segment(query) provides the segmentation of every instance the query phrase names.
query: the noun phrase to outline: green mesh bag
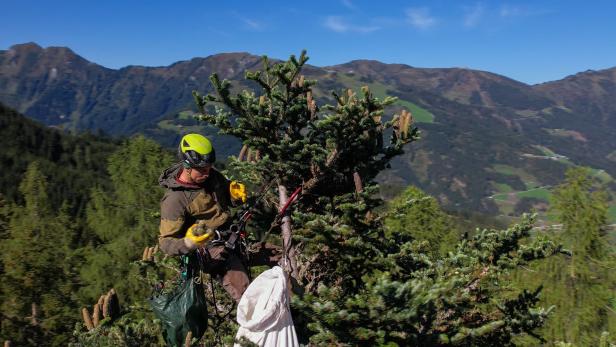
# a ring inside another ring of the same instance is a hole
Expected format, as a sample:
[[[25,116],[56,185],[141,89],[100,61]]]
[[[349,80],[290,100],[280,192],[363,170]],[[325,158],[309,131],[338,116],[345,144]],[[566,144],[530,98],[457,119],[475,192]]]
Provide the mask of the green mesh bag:
[[[198,339],[202,337],[206,330],[208,317],[207,312],[207,306],[203,288],[199,280],[199,269],[201,262],[196,253],[189,256],[183,256],[181,259],[183,269],[181,279],[177,286],[169,292],[159,292],[155,293],[150,300],[150,304],[154,313],[160,320],[162,324],[164,337],[168,346],[184,346],[185,340],[189,331],[192,332],[192,337]]]

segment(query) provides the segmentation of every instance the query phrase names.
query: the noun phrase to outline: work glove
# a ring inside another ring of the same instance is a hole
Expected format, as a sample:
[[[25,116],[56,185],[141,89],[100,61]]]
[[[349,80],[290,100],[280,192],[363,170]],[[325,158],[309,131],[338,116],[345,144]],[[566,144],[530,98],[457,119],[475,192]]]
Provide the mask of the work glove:
[[[246,188],[245,190],[245,185],[236,181],[232,181],[229,186],[231,198],[236,201],[242,201],[242,203],[245,203],[247,199]]]
[[[187,247],[191,249],[195,249],[204,245],[208,242],[212,240],[215,235],[214,230],[206,229],[205,226],[200,223],[196,223],[189,227],[184,238],[184,242]]]

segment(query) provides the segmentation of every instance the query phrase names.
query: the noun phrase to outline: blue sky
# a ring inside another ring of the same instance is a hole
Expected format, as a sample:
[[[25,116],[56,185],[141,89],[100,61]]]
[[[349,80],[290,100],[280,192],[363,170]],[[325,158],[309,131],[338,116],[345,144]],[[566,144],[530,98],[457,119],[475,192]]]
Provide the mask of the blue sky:
[[[286,1],[99,1],[54,1],[4,0],[0,14],[0,49],[7,49],[16,43],[35,42],[42,46],[67,46],[86,59],[110,68],[118,68],[129,65],[161,66],[182,60],[225,52],[246,52],[284,59],[307,48],[311,64],[321,66],[340,64],[356,59],[373,59],[388,63],[402,63],[417,67],[465,67],[493,72],[530,84],[560,79],[568,75],[589,69],[602,69],[616,66],[616,1],[407,1],[313,0],[300,2]]]

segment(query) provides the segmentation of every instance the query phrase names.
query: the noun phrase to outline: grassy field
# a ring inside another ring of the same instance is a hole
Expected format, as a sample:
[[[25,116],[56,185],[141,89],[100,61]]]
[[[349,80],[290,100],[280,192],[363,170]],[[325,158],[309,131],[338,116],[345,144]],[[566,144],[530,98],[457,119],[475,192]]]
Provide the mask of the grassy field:
[[[516,204],[523,198],[535,198],[549,203],[551,198],[551,190],[546,187],[539,187],[534,178],[523,170],[507,165],[495,164],[492,168],[493,171],[507,175],[514,175],[520,177],[527,186],[527,190],[521,191],[514,191],[509,185],[502,183],[492,182],[495,194],[490,197],[496,203],[502,215],[508,215],[513,212]],[[607,184],[614,181],[613,177],[603,170],[599,169],[591,169],[592,175],[602,183]],[[607,192],[613,197],[609,200],[612,201],[608,210],[608,216],[609,224],[616,224],[616,194],[613,192]],[[555,217],[548,209],[548,213],[540,213],[540,218],[551,222],[555,222]],[[549,149],[546,148],[545,154],[548,155]]]
[[[505,175],[515,175],[515,173],[516,169],[508,165],[496,164],[493,166],[494,171]]]
[[[534,198],[543,200],[549,202],[550,197],[551,193],[548,189],[544,188],[536,188],[525,191],[522,191],[506,193],[501,193],[493,195],[493,199],[497,201],[510,201],[512,202],[517,201],[523,198]]]
[[[193,133],[191,132],[199,133],[203,133],[203,131],[206,127],[205,125],[185,126],[174,124],[172,120],[163,120],[157,123],[159,128],[165,130],[170,130],[179,133],[179,134],[184,133]]]
[[[536,145],[532,147],[534,147],[541,151],[543,155],[548,156],[553,156],[557,154],[548,148],[544,146],[538,145]]]
[[[359,94],[362,86],[367,86],[375,97],[382,99],[387,96],[387,86],[379,82],[367,83],[362,82],[347,74],[338,74],[339,80],[354,91]],[[414,119],[417,123],[433,123],[435,117],[427,110],[413,103],[406,100],[399,99],[392,105],[404,108],[411,112]]]
[[[522,169],[513,167],[508,165],[498,164],[492,165],[492,170],[495,172],[510,176],[518,176],[526,186],[527,189],[531,189],[536,188],[539,186],[537,179],[533,176]]]
[[[540,200],[544,200],[548,203],[552,192],[545,188],[534,188],[536,189],[531,189],[526,191],[518,192],[516,194],[518,198],[525,198],[523,197],[542,199]]]
[[[187,111],[182,111],[178,113],[178,119],[183,119],[181,120],[189,119],[193,118],[194,113],[193,111],[185,110]]]
[[[513,191],[513,190],[509,185],[502,183],[500,183],[492,182],[493,185],[497,193],[508,193]]]
[[[399,100],[394,105],[399,105],[407,109],[411,112],[413,117],[416,122],[421,123],[434,123],[434,115],[428,111],[413,103],[409,102],[405,100]]]
[[[491,171],[510,176],[517,176],[526,185],[526,190],[520,191],[514,191],[512,187],[504,183],[492,182],[495,193],[491,198],[498,207],[502,215],[511,216],[515,211],[515,207],[523,198],[535,198],[549,203],[549,199],[551,194],[549,190],[545,187],[539,187],[540,184],[536,178],[521,168],[517,168],[509,165],[500,164],[496,164],[491,167]],[[539,219],[547,219],[544,213],[540,213]],[[539,149],[547,155],[548,149]]]

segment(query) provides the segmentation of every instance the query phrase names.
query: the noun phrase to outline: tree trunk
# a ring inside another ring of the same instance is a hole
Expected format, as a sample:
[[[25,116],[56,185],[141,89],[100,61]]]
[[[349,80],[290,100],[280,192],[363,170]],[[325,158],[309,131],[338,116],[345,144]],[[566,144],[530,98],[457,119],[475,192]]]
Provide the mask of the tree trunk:
[[[298,274],[295,256],[295,249],[292,245],[292,235],[291,218],[287,209],[287,211],[282,219],[281,228],[283,243],[283,257],[281,261],[281,264],[287,273],[297,280],[298,278]],[[286,204],[288,200],[287,188],[283,185],[278,185],[279,197],[279,209],[282,209]]]

